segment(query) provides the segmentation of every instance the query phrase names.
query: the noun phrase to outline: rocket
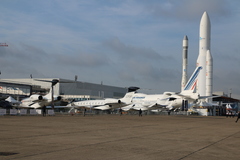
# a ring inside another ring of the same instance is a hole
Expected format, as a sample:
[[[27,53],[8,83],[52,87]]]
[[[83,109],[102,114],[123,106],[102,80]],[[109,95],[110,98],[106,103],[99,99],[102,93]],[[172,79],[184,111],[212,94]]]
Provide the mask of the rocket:
[[[200,23],[199,40],[199,53],[197,61],[197,66],[202,66],[202,71],[199,73],[197,85],[197,91],[200,95],[201,96],[212,96],[212,70],[213,66],[211,53],[210,50],[211,25],[209,17],[207,13],[208,12],[204,12],[201,19]]]
[[[182,48],[183,46],[182,57],[182,61],[183,59],[182,64],[182,77],[181,86],[181,90],[183,91],[185,86],[187,82],[187,60],[188,56],[187,58],[188,52],[188,37],[186,36],[184,36],[183,40],[183,44]]]

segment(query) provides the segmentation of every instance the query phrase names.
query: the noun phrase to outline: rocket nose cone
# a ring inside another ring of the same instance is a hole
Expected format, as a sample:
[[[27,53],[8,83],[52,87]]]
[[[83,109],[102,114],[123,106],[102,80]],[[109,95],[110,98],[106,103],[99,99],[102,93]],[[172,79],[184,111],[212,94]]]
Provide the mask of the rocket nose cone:
[[[188,37],[185,35],[183,39],[184,40],[188,40]]]
[[[207,50],[206,55],[207,60],[208,59],[212,59],[212,56],[210,50]]]
[[[200,26],[204,26],[205,27],[201,29],[207,30],[210,30],[211,25],[209,16],[208,16],[207,12],[204,12],[201,18],[200,25]]]
[[[183,39],[183,47],[188,47],[188,37],[185,35]]]
[[[201,20],[205,19],[209,21],[209,16],[207,12],[205,11],[202,16]]]

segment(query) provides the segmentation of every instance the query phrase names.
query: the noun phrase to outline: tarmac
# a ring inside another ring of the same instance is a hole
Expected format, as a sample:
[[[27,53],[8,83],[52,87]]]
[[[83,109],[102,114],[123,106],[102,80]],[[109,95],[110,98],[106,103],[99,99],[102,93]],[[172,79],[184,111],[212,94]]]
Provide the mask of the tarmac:
[[[24,160],[60,159],[67,160],[114,160],[182,160],[215,160],[240,159],[240,123],[235,123],[236,117],[232,118],[228,118],[221,116],[206,116],[160,115],[144,115],[140,117],[137,115],[86,115],[85,117],[81,115],[58,115],[54,116],[0,116],[0,160],[9,160],[13,159]]]

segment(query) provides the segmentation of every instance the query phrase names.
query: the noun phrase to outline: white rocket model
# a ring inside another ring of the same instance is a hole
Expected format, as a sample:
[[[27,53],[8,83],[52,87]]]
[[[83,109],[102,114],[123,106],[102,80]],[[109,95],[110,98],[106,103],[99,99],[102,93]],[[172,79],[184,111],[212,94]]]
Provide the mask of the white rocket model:
[[[188,56],[187,58],[188,52],[188,37],[186,36],[184,36],[183,41],[183,47],[182,56],[183,60],[182,65],[182,78],[181,87],[181,91],[183,91],[185,86],[187,82],[187,60]]]
[[[199,55],[197,61],[197,66],[202,66],[202,71],[199,73],[197,85],[197,93],[201,94],[199,95],[202,96],[212,96],[212,70],[213,66],[212,61],[212,57],[210,51],[210,45],[211,27],[210,20],[208,15],[207,12],[204,12],[201,19],[200,24],[199,51]]]

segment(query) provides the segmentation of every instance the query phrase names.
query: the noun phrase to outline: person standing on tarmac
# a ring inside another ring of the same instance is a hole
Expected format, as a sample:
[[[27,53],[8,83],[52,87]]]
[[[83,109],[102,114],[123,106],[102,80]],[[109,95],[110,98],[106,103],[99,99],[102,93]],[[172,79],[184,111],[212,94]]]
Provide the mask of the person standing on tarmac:
[[[239,111],[237,116],[237,120],[235,121],[237,124],[239,117],[240,119],[240,111]]]
[[[46,116],[46,106],[44,105],[42,109],[42,112],[43,116]]]
[[[84,108],[83,116],[85,116],[86,112],[86,108]]]
[[[142,110],[140,108],[139,112],[139,116],[142,116]]]
[[[122,114],[122,109],[120,107],[119,111],[121,117]]]

